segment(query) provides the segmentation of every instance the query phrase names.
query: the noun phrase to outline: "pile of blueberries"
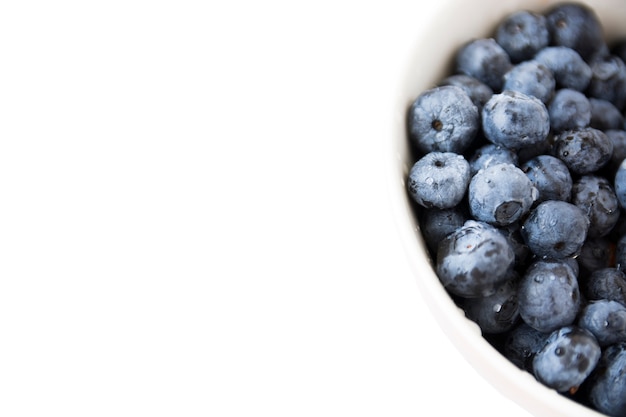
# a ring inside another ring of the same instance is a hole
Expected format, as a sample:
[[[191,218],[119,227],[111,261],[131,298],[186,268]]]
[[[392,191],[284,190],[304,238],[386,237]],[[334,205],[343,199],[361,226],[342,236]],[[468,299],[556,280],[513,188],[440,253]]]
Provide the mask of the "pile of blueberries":
[[[495,29],[492,37],[470,40],[456,51],[454,72],[435,87],[420,94],[408,109],[408,131],[415,159],[406,183],[416,209],[423,238],[432,257],[436,274],[456,304],[480,327],[485,338],[515,365],[531,373],[543,384],[576,401],[611,416],[626,416],[626,129],[624,113],[626,109],[626,39],[609,44],[597,15],[589,7],[576,3],[560,3],[540,13],[523,10],[507,15]]]

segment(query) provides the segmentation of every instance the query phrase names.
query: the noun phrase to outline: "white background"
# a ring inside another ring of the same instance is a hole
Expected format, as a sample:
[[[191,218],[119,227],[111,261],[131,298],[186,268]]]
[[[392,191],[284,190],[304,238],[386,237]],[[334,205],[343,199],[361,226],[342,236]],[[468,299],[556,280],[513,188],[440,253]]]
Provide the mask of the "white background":
[[[0,410],[2,416],[402,416],[464,414],[470,410],[485,416],[529,416],[484,381],[454,349],[424,306],[398,237],[390,207],[385,166],[390,129],[387,116],[409,44],[433,12],[434,2],[425,2],[421,13],[406,14],[403,1],[229,2],[115,0],[103,2],[4,2],[0,8]]]

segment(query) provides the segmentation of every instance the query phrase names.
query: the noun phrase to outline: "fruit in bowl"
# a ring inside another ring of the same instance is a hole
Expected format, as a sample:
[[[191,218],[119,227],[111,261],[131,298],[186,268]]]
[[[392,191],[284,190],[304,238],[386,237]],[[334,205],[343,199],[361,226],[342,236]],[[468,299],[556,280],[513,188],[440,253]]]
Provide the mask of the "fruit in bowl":
[[[617,1],[570,3],[538,1],[498,4],[482,1],[473,3],[449,2],[431,28],[430,38],[417,46],[399,93],[394,158],[397,215],[409,258],[424,296],[444,330],[470,362],[501,391],[537,415],[626,415],[626,384],[619,376],[626,373],[625,355],[626,307],[620,291],[626,284],[626,225],[624,221],[626,180],[624,111],[626,106],[626,27],[621,24],[626,15],[626,6]],[[476,16],[470,22],[461,16]]]

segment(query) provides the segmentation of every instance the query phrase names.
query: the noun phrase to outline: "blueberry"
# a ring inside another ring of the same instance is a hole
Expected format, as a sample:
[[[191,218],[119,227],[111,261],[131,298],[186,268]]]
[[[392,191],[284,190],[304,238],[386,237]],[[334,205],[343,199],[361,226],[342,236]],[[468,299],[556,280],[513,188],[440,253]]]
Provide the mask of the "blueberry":
[[[576,326],[566,326],[553,332],[549,335],[540,351],[535,354],[533,361],[533,368],[536,378],[545,385],[560,392],[573,392],[580,386],[591,373],[599,361],[601,354],[601,349],[593,335],[589,332]]]
[[[504,76],[503,90],[514,91],[535,97],[544,103],[550,102],[555,92],[555,80],[551,71],[545,66],[537,61],[531,61],[522,62],[512,67]]]
[[[624,306],[626,306],[626,275],[619,269],[612,267],[605,267],[593,271],[586,283],[583,289],[585,296],[590,300],[599,300],[603,299],[610,300],[621,303]]]
[[[545,13],[548,29],[550,33],[551,44],[555,46],[564,46],[572,48],[579,53],[581,57],[587,61],[593,57],[598,51],[606,48],[602,26],[594,12],[588,7],[581,4],[573,3],[566,3],[557,5]]]
[[[432,253],[436,253],[438,245],[445,237],[459,228],[464,224],[468,217],[460,205],[446,209],[431,208],[423,210],[421,221],[421,229],[425,242]]]
[[[515,266],[517,270],[523,270],[526,266],[527,261],[531,256],[532,254],[528,247],[525,243],[521,235],[519,222],[516,222],[509,225],[499,226],[498,230],[506,237],[514,251],[515,257]]]
[[[560,89],[556,91],[553,99],[548,105],[548,110],[550,118],[551,129],[555,132],[560,132],[566,130],[570,130],[587,127],[590,123],[591,119],[591,106],[587,97],[581,92],[571,89]]]
[[[424,153],[436,151],[462,153],[471,143],[479,130],[480,116],[476,107],[462,88],[454,86],[442,86],[423,92],[411,105],[408,118],[410,137],[419,150]]]
[[[615,245],[612,240],[610,240],[605,237],[588,237],[585,241],[580,251],[580,254],[577,259],[582,270],[585,274],[590,274],[599,269],[606,268],[614,265],[615,249]]]
[[[616,301],[602,299],[591,302],[582,309],[578,322],[578,326],[588,330],[594,335],[600,346],[604,347],[615,343],[626,342],[626,306]]]
[[[495,293],[498,287],[511,278],[510,271],[514,265],[515,254],[507,239],[494,227],[486,223],[468,219],[463,226],[442,240],[438,248],[437,255],[436,272],[443,285],[450,293],[466,298],[488,296]]]
[[[509,15],[502,20],[496,29],[495,39],[509,55],[512,62],[519,62],[531,59],[535,54],[549,44],[549,33],[545,16],[528,11],[518,11]]]
[[[596,129],[606,131],[610,129],[622,129],[624,122],[624,118],[620,111],[610,102],[606,100],[590,97],[592,98],[588,98],[591,109],[591,117],[590,126]]]
[[[537,192],[530,180],[519,168],[510,164],[497,164],[478,171],[471,179],[468,190],[468,197],[470,212],[475,219],[499,226],[509,225],[517,221],[529,211],[537,196]]]
[[[551,70],[555,80],[557,88],[568,88],[583,92],[589,84],[592,76],[592,72],[590,67],[580,56],[575,50],[564,46],[551,46],[540,50],[534,58],[534,60],[541,63]]]
[[[624,159],[618,168],[615,175],[614,184],[614,189],[621,207],[626,209],[626,159]]]
[[[469,164],[462,155],[450,152],[430,152],[418,160],[411,168],[408,179],[408,190],[413,199],[419,204],[424,207],[450,208],[458,205],[465,195],[470,179],[470,171]]]
[[[555,200],[549,200],[541,203],[532,210],[522,225],[521,233],[525,241],[533,253],[538,257],[563,258],[577,255],[585,242],[589,225],[589,220],[585,214],[579,207],[567,202]]]
[[[615,417],[620,417],[626,415],[626,378],[623,377],[626,375],[626,344],[620,343],[608,347],[603,350],[601,357],[593,373],[588,380],[590,385],[588,397],[590,404],[602,413]]]
[[[509,332],[504,342],[502,354],[519,368],[527,371],[532,372],[532,360],[534,356],[543,346],[549,334],[538,331],[525,323],[521,322]]]
[[[580,291],[576,275],[572,269],[567,263],[556,260],[547,259],[534,262],[526,271],[522,277],[518,289],[518,302],[521,319],[530,326],[541,332],[548,332],[573,323],[579,310],[580,304]]]
[[[533,147],[545,142],[550,129],[549,113],[545,105],[535,97],[512,91],[505,91],[499,94],[494,94],[484,107],[482,113],[482,125],[484,133],[488,140],[495,144],[516,150],[527,147]]]
[[[438,85],[443,86],[450,85],[462,88],[470,98],[480,113],[485,104],[493,94],[493,90],[484,83],[473,77],[462,74],[456,74],[447,77]]]
[[[610,160],[613,149],[613,145],[611,141],[604,132],[590,127],[564,131],[555,136],[552,148],[552,154],[562,160],[567,166],[571,172],[582,175],[592,173],[600,169]]]
[[[501,90],[503,82],[503,76],[512,66],[509,55],[493,38],[482,38],[472,40],[462,46],[457,53],[455,58],[456,62],[456,72],[474,77],[487,85],[495,92]]]
[[[577,180],[573,185],[572,192],[572,203],[582,209],[586,214],[590,221],[587,237],[600,237],[608,235],[612,228],[616,225],[620,215],[620,207],[614,190],[611,184],[606,178],[595,175],[584,175]]]
[[[553,200],[570,201],[573,182],[570,172],[566,165],[559,159],[550,155],[540,155],[523,163],[520,167],[527,176],[538,191],[538,195],[536,204],[549,200]]]
[[[474,152],[468,161],[470,165],[470,174],[473,176],[481,169],[502,163],[506,163],[514,165],[518,165],[518,157],[516,153],[509,149],[501,146],[489,143],[475,150]]]
[[[471,320],[478,324],[483,334],[500,334],[509,331],[518,323],[519,317],[519,312],[517,298],[517,290],[518,282],[517,275],[511,270],[512,277],[499,287],[494,294],[484,297],[480,297],[463,299],[460,304],[464,310],[467,317]]]
[[[620,58],[613,55],[610,55],[601,59],[595,61],[590,65],[592,72],[592,77],[589,85],[585,93],[590,97],[601,99],[611,102],[621,112],[626,104],[626,66]]]

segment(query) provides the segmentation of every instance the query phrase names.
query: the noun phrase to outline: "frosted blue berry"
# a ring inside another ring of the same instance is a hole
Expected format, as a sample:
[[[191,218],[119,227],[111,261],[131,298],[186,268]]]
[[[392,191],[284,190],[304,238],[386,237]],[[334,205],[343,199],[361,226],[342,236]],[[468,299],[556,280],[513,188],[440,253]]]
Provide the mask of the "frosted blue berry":
[[[537,191],[528,177],[516,166],[509,164],[497,164],[478,171],[471,179],[468,190],[468,197],[470,212],[475,219],[499,226],[509,225],[517,221],[529,211],[537,197]]]
[[[430,152],[418,160],[410,170],[408,180],[408,189],[410,194],[417,203],[426,208],[450,208],[458,205],[465,195],[470,179],[470,169],[469,164],[462,155],[450,152]]]
[[[435,152],[449,152],[462,153],[473,141],[479,129],[480,116],[476,107],[464,90],[456,86],[443,86],[428,90],[419,95],[410,107],[408,121],[411,140],[422,153]]]
[[[511,272],[515,259],[515,254],[508,240],[494,227],[486,223],[468,219],[461,228],[447,236],[439,245],[437,253],[436,272],[442,284],[450,293],[465,298],[482,297],[494,294],[503,283],[512,278]]]

